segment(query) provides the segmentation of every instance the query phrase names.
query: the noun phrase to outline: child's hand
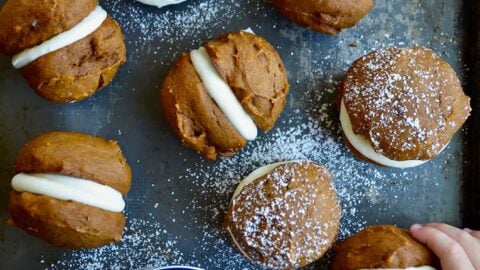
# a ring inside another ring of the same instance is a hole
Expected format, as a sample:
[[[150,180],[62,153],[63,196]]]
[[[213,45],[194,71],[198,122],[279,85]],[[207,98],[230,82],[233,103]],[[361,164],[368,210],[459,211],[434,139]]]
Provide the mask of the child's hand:
[[[422,243],[426,244],[440,259],[442,268],[444,270],[480,270],[480,231],[472,231],[468,229],[462,230],[446,224],[432,223],[431,224],[417,225],[419,224],[412,225],[410,229],[410,235]]]

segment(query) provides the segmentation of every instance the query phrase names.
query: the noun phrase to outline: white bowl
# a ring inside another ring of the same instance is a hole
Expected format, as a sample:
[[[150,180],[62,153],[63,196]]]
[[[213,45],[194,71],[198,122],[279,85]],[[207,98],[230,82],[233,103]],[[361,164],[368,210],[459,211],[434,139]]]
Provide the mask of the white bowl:
[[[187,1],[185,0],[136,0],[138,1],[145,4],[155,6],[159,8],[170,5],[178,4]]]
[[[166,267],[155,268],[141,269],[142,270],[205,270],[200,268],[189,266],[168,266]]]

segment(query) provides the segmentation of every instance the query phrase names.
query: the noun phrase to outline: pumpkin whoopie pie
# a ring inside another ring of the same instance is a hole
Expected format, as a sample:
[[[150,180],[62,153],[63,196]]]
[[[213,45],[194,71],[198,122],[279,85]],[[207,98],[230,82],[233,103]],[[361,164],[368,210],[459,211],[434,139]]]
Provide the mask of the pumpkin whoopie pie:
[[[253,263],[272,269],[293,269],[304,266],[322,257],[335,241],[339,232],[340,212],[340,207],[336,197],[336,192],[332,185],[332,177],[329,171],[322,166],[309,161],[291,161],[271,164],[259,168],[242,180],[234,194],[224,224],[232,243],[241,253]]]
[[[279,12],[296,23],[318,32],[334,35],[346,28],[350,28],[357,24],[357,22],[369,13],[373,6],[373,0],[293,0],[273,0],[273,2]]]
[[[126,195],[130,189],[131,183],[131,170],[125,159],[117,142],[80,133],[66,132],[51,132],[39,136],[27,143],[21,150],[17,156],[15,164],[15,175],[12,180],[9,204],[10,223],[43,240],[55,246],[69,249],[94,248],[121,240],[125,224],[125,219],[123,212],[125,203],[122,197]]]
[[[335,250],[332,267],[333,270],[348,270],[371,269],[403,269],[434,270],[438,264],[438,260],[434,254],[425,246],[411,237],[406,230],[390,225],[374,225],[366,228],[336,245]]]
[[[92,95],[98,90],[110,83],[119,68],[126,60],[126,49],[122,32],[119,26],[115,21],[108,17],[106,12],[99,6],[97,0],[80,0],[76,1],[60,0],[56,1],[46,0],[33,1],[19,0],[8,0],[0,10],[0,52],[13,57],[12,64],[19,69],[31,87],[42,97],[53,102],[63,103],[80,101]]]
[[[247,144],[247,140],[253,140],[257,135],[257,126],[266,132],[272,128],[284,107],[289,86],[285,69],[282,61],[276,50],[264,39],[252,33],[241,31],[222,35],[215,40],[207,42],[204,46],[189,53],[183,53],[171,68],[163,84],[161,92],[161,103],[168,122],[187,147],[191,147],[208,159],[214,160],[219,156],[230,156]]]
[[[448,144],[454,135],[462,126],[470,114],[470,98],[463,92],[461,84],[454,70],[433,51],[422,47],[412,48],[388,48],[375,51],[355,61],[340,84],[340,118],[346,144],[361,158],[383,166],[402,168],[418,166],[436,157]]]

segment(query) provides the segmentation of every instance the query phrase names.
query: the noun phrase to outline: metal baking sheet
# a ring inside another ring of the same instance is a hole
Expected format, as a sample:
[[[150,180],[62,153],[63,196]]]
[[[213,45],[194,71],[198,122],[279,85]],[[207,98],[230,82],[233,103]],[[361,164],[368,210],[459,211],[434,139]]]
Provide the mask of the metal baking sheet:
[[[86,101],[74,104],[59,105],[49,103],[36,96],[17,71],[12,68],[8,57],[0,57],[0,269],[129,269],[180,264],[198,266],[208,269],[256,269],[231,247],[220,225],[234,188],[241,178],[257,167],[278,160],[309,159],[322,163],[334,172],[335,184],[343,209],[341,239],[369,224],[388,223],[406,227],[415,222],[439,221],[457,225],[479,226],[479,166],[480,107],[478,96],[480,69],[480,54],[466,54],[479,51],[478,13],[478,3],[453,0],[412,0],[376,1],[374,10],[354,28],[335,36],[329,36],[309,31],[292,23],[275,12],[269,0],[190,0],[180,5],[159,9],[142,5],[131,0],[99,1],[121,25],[125,34],[128,48],[128,60],[108,87]],[[349,65],[357,58],[375,49],[390,46],[408,46],[421,45],[434,49],[457,71],[470,95],[474,97],[474,114],[468,127],[459,132],[443,153],[433,161],[419,168],[403,170],[379,168],[355,159],[343,144],[335,105],[336,87]],[[133,170],[133,187],[127,198],[127,228],[121,243],[90,251],[66,251],[52,247],[18,229],[6,225],[8,193],[15,155],[25,142],[37,134],[52,130],[73,130],[99,135],[119,141]],[[291,89],[286,108],[274,129],[251,143],[234,157],[213,162],[206,161],[192,151],[183,147],[167,125],[159,104],[159,89],[171,63],[181,52],[196,48],[203,42],[225,32],[249,28],[271,42],[279,51],[287,67]],[[309,268],[328,269],[328,255]]]

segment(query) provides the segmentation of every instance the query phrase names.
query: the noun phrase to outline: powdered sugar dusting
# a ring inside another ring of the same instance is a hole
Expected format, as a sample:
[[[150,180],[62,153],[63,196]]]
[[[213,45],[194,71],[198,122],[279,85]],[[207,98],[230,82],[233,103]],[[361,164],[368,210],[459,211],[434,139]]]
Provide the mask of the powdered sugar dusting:
[[[170,234],[162,228],[163,220],[128,220],[129,225],[124,242],[118,245],[108,246],[97,251],[85,251],[73,254],[70,258],[55,263],[52,268],[73,267],[83,264],[95,268],[108,264],[113,268],[132,268],[150,265],[165,265],[179,262],[190,265],[201,266],[211,269],[220,269],[224,268],[235,269],[240,266],[248,270],[252,267],[232,246],[227,239],[226,233],[220,229],[220,224],[227,209],[234,190],[241,179],[257,167],[274,162],[288,160],[311,160],[324,165],[333,172],[334,184],[343,210],[342,215],[340,237],[344,237],[364,227],[368,223],[364,212],[370,208],[363,205],[367,201],[372,207],[381,202],[399,200],[386,194],[393,189],[388,178],[401,178],[403,182],[416,177],[413,172],[389,173],[378,169],[353,157],[344,145],[340,135],[340,129],[334,120],[328,117],[318,117],[314,111],[311,116],[305,116],[302,111],[291,112],[288,119],[283,119],[280,127],[261,140],[255,141],[244,150],[232,158],[222,159],[214,165],[206,161],[202,161],[189,167],[177,178],[168,180],[174,182],[190,182],[197,186],[197,190],[191,194],[190,203],[182,207],[172,205],[171,216],[182,217],[185,232],[201,230],[201,235],[193,241],[196,243],[190,254],[172,252],[174,256],[165,256],[161,250],[169,236],[173,244],[170,248],[174,250],[178,243],[183,241],[182,236]],[[309,108],[325,97],[321,94],[304,104]],[[117,259],[120,250],[132,252],[127,260]],[[330,104],[325,107],[327,112],[335,111],[334,105]],[[375,210],[387,213],[390,207]],[[172,201],[182,200],[172,194]],[[325,132],[323,126],[328,126],[332,129]],[[152,201],[152,198],[144,198],[145,201]],[[312,97],[311,92],[304,95]],[[320,110],[321,116],[326,113]],[[159,234],[153,233],[157,229]]]
[[[108,246],[93,250],[73,253],[68,261],[49,262],[43,259],[44,266],[50,269],[67,268],[71,269],[75,268],[90,269],[117,269],[126,267],[132,269],[139,267],[138,262],[141,261],[142,266],[149,267],[159,265],[168,265],[183,264],[183,254],[175,246],[177,243],[176,237],[171,235],[164,229],[160,223],[149,220],[144,220],[131,218],[122,241],[120,244]]]
[[[112,17],[119,21],[123,31],[130,35],[137,37],[126,41],[137,48],[145,48],[145,46],[155,54],[163,54],[167,51],[170,53],[178,53],[178,49],[177,45],[181,42],[186,40],[192,44],[192,48],[202,42],[206,41],[205,38],[212,38],[213,33],[218,33],[218,28],[226,29],[226,26],[231,22],[246,16],[262,18],[268,16],[269,8],[265,1],[249,0],[244,1],[240,4],[231,5],[228,0],[213,0],[193,1],[191,0],[174,7],[177,9],[163,8],[165,9],[147,8],[139,4],[135,4],[130,1],[112,1],[109,13]],[[228,29],[230,31],[244,29],[252,26],[247,22],[243,22],[246,23],[239,28]]]
[[[139,39],[128,41],[137,44],[154,41],[161,38],[171,44],[182,38],[190,38],[204,32],[203,26],[219,23],[216,16],[220,12],[227,12],[221,2],[215,1],[205,1],[201,2],[196,5],[188,5],[183,11],[165,9],[161,10],[155,10],[144,8],[140,8],[134,4],[123,1],[115,1],[112,6],[111,16],[118,19],[123,31],[133,33],[139,35]]]
[[[343,97],[354,126],[355,133],[368,137],[376,151],[392,159],[401,160],[428,160],[436,156],[449,141],[451,136],[459,129],[469,115],[470,110],[469,99],[465,97],[463,91],[454,71],[432,51],[421,47],[417,47],[409,49],[391,48],[378,50],[358,60],[349,71],[342,85],[344,93]]]
[[[148,266],[162,266],[174,264],[184,264],[213,269],[256,269],[228,242],[226,232],[219,228],[229,204],[232,194],[240,180],[258,167],[278,161],[293,160],[311,160],[323,165],[333,172],[334,185],[342,208],[340,238],[352,234],[368,224],[389,223],[406,226],[414,222],[440,219],[453,223],[458,222],[458,214],[449,207],[439,209],[436,205],[450,204],[459,200],[450,194],[458,192],[447,188],[446,183],[457,178],[462,161],[455,147],[461,141],[454,141],[437,160],[413,170],[400,171],[378,168],[355,158],[345,146],[342,139],[335,105],[336,87],[350,64],[359,57],[375,49],[390,46],[410,46],[417,43],[434,48],[458,68],[459,55],[456,35],[450,23],[433,30],[434,26],[425,23],[425,17],[439,5],[437,0],[410,0],[401,4],[400,10],[390,1],[376,1],[375,10],[357,26],[335,37],[327,37],[293,25],[273,11],[270,1],[248,0],[235,2],[223,0],[190,0],[179,6],[163,9],[149,8],[132,1],[117,0],[106,4],[111,16],[118,20],[128,38],[129,56],[127,64],[128,76],[143,78],[142,73],[151,71],[150,64],[161,66],[166,70],[175,55],[192,48],[222,32],[252,27],[255,32],[273,43],[284,59],[292,88],[285,111],[273,130],[268,135],[261,136],[232,158],[221,159],[214,163],[202,160],[181,145],[167,129],[160,130],[154,125],[157,133],[171,137],[171,142],[176,144],[175,153],[156,153],[162,155],[182,154],[183,168],[167,176],[151,177],[150,171],[138,165],[149,163],[152,167],[170,166],[156,161],[139,160],[134,166],[134,185],[148,185],[148,192],[129,194],[127,204],[127,229],[122,243],[91,251],[68,252],[58,261],[51,262],[45,257],[44,268],[123,269],[136,269]],[[131,88],[132,98],[120,98],[117,104],[151,96],[152,91],[156,91],[152,85],[143,86],[137,83],[124,84]],[[122,128],[123,137],[131,135],[133,129],[145,130],[145,141],[156,132],[138,125],[136,120],[132,127]],[[328,256],[308,268],[314,269],[328,269]],[[453,21],[455,11],[445,13],[445,21]],[[165,141],[159,141],[155,147],[163,151]],[[123,120],[126,115],[112,115]],[[397,205],[411,205],[401,209]],[[152,148],[141,149],[148,153]]]
[[[339,224],[340,210],[337,204],[335,194],[330,182],[329,175],[323,168],[306,161],[296,161],[278,166],[264,176],[243,188],[239,195],[233,199],[227,218],[227,225],[238,248],[244,251],[250,259],[272,269],[298,267],[315,260],[322,255],[334,242]]]
[[[325,134],[320,125],[335,126],[334,121],[326,118],[320,123],[315,116],[304,118],[303,112],[296,111],[286,120],[281,121],[287,127],[277,129],[262,140],[255,142],[244,151],[229,159],[223,159],[213,166],[210,162],[203,161],[190,167],[178,178],[170,180],[192,182],[198,186],[198,192],[192,193],[189,204],[183,209],[172,206],[172,215],[183,216],[191,221],[185,225],[185,231],[192,229],[203,231],[203,235],[196,239],[200,245],[196,246],[191,253],[186,256],[176,247],[181,240],[181,236],[173,235],[162,225],[162,221],[152,217],[147,219],[127,218],[128,225],[123,242],[91,251],[84,251],[73,253],[66,253],[67,259],[56,262],[46,262],[45,267],[53,269],[82,267],[87,269],[112,268],[136,268],[154,265],[164,265],[180,263],[215,268],[230,267],[235,268],[242,257],[231,247],[224,232],[219,229],[219,222],[228,206],[231,195],[240,179],[258,166],[278,161],[289,160],[314,160],[333,170],[335,184],[343,209],[348,209],[343,214],[342,222],[347,225],[342,227],[342,235],[347,235],[363,227],[366,223],[357,207],[365,194],[381,194],[382,185],[378,183],[384,175],[352,157],[345,148],[340,138],[338,127],[333,130],[334,134]],[[356,167],[364,169],[367,175],[359,173]],[[249,268],[248,262],[244,261],[242,265]],[[326,110],[333,110],[332,105],[328,105]],[[318,102],[319,95],[312,103]],[[156,202],[150,206],[155,209]],[[151,197],[142,199],[151,201]],[[176,200],[173,193],[171,199]]]

